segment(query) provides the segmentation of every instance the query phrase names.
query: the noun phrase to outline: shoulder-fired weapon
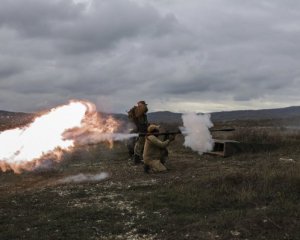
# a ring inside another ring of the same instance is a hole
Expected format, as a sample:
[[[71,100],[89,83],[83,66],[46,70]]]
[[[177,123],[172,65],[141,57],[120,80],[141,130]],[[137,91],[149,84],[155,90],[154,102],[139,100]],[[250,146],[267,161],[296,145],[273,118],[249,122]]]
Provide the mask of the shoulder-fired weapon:
[[[185,134],[185,132],[180,130],[176,130],[178,131],[168,131],[164,132],[150,133],[138,133],[139,136],[146,136],[155,134],[157,136],[166,136],[170,135]],[[235,131],[235,129],[233,128],[227,128],[215,129],[211,128],[210,130],[209,128],[210,132],[221,132],[225,131],[223,132]]]

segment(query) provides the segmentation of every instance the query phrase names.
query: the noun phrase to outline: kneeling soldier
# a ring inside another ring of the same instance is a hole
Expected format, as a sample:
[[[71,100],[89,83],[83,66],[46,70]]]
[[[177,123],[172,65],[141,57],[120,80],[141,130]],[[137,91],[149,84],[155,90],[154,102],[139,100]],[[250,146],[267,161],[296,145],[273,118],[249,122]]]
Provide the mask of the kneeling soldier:
[[[143,156],[145,167],[145,172],[150,172],[148,171],[157,172],[162,172],[167,171],[167,168],[161,163],[161,159],[162,151],[166,150],[169,144],[175,137],[174,135],[170,135],[169,139],[162,141],[158,138],[157,133],[159,133],[159,126],[151,124],[148,128],[148,134],[146,137],[145,145],[144,149]]]

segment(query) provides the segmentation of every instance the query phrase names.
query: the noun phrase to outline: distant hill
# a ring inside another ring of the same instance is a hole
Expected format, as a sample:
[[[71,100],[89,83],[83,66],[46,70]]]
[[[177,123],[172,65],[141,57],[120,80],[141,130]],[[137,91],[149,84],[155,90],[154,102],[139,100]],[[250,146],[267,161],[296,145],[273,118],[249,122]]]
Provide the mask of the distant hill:
[[[30,113],[16,112],[4,111],[0,110],[0,123],[2,122],[6,122],[11,120],[9,119],[22,119],[27,120],[32,118],[35,114]]]
[[[252,110],[226,111],[220,112],[215,112],[211,113],[211,118],[213,122],[223,121],[244,120],[254,120],[273,119],[277,119],[300,118],[300,106],[294,106],[292,107],[272,109]],[[175,113],[167,111],[160,112],[154,112],[148,114],[148,118],[150,122],[161,122],[180,123],[182,122],[181,117],[182,113]]]
[[[300,106],[295,106],[291,107],[273,109],[251,110],[227,111],[211,113],[211,118],[213,122],[229,121],[240,120],[263,120],[270,119],[274,120],[285,119],[300,119]],[[0,111],[0,128],[7,124],[18,125],[22,125],[30,122],[34,115],[29,113],[16,112]],[[181,113],[176,113],[168,111],[160,111],[156,112],[152,112],[148,113],[148,118],[149,122],[162,123],[166,122],[171,123],[182,124]],[[102,113],[103,116],[111,115],[117,119],[127,123],[127,114],[114,114]]]
[[[5,129],[17,127],[24,125],[28,123],[33,119],[34,115],[35,114],[18,112],[1,111],[0,109],[0,131]]]
[[[212,113],[212,120],[215,121],[222,121],[243,120],[252,120],[273,119],[284,119],[291,118],[300,117],[300,106],[291,106],[293,107],[282,108],[272,109],[250,110],[231,111],[217,112]]]
[[[28,116],[29,114],[30,113],[17,112],[13,112],[0,110],[0,118],[4,118],[18,116]]]

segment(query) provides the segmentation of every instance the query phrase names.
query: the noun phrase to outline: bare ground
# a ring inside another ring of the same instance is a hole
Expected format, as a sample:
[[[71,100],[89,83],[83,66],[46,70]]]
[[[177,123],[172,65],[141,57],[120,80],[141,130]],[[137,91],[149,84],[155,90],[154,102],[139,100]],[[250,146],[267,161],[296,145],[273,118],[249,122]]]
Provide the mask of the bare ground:
[[[299,138],[271,152],[245,153],[226,158],[205,155],[201,156],[182,146],[182,139],[177,139],[170,150],[169,172],[162,174],[144,174],[142,165],[133,165],[128,159],[126,148],[123,143],[116,143],[112,150],[103,145],[96,145],[79,148],[73,153],[65,156],[65,161],[49,171],[28,172],[17,175],[11,172],[0,173],[0,239],[138,239],[284,239],[300,239],[300,161]],[[110,177],[99,181],[74,182],[64,183],[60,181],[66,177],[80,174],[97,174],[102,172],[108,173]]]

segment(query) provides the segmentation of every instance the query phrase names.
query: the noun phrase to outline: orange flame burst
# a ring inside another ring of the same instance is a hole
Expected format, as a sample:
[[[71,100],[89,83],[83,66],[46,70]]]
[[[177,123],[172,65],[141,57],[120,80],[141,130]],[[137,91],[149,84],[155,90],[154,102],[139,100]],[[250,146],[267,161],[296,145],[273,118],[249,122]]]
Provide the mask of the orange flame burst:
[[[5,131],[0,133],[0,170],[4,171],[13,170],[16,174],[26,170],[34,170],[41,167],[45,167],[54,161],[59,162],[64,151],[71,151],[76,143],[83,144],[98,141],[109,141],[112,145],[112,139],[109,134],[113,134],[119,125],[117,121],[111,117],[105,120],[100,117],[94,104],[86,101],[72,101],[68,104],[54,108],[45,114],[36,118],[32,123],[25,127]],[[102,133],[105,137],[101,136]]]

